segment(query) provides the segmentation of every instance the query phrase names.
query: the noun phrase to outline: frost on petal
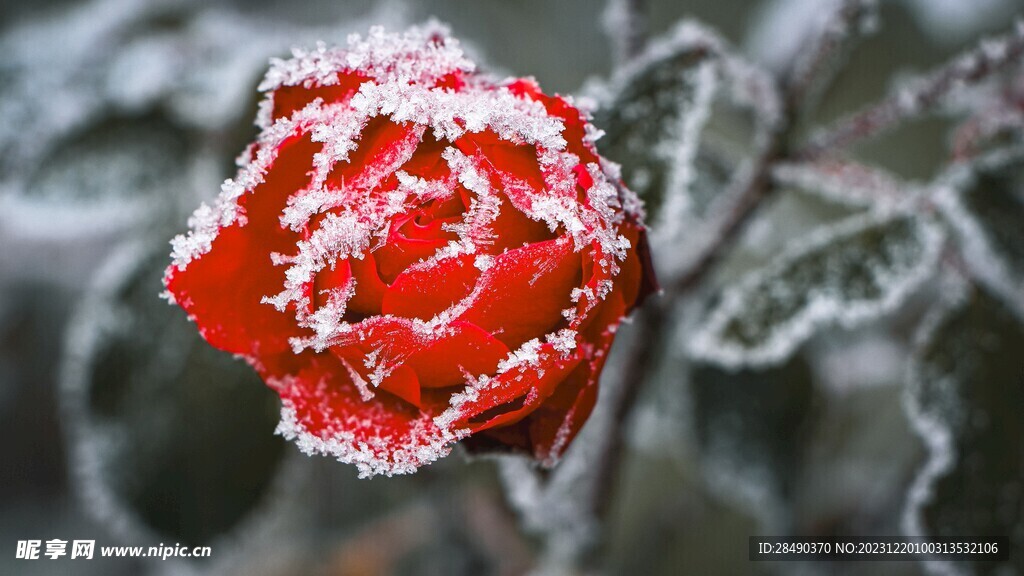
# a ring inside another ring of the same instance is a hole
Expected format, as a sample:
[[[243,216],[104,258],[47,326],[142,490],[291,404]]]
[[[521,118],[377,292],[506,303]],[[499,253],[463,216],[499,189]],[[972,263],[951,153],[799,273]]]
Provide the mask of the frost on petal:
[[[1024,491],[1021,486],[1024,478],[1024,421],[1020,416],[1020,406],[1024,405],[1024,388],[1020,379],[1024,371],[1024,325],[1014,313],[985,290],[967,288],[967,293],[932,316],[921,332],[905,396],[906,413],[928,451],[928,457],[908,491],[902,529],[912,536],[947,537],[970,533],[978,538],[1008,537],[1011,551],[1024,547]],[[930,561],[933,574],[974,574],[982,571],[978,563]],[[1013,555],[1009,563],[986,563],[985,571],[1014,573]]]
[[[168,291],[197,323],[205,338],[219,348],[249,357],[288,348],[287,338],[299,335],[292,317],[263,303],[263,296],[277,292],[285,281],[285,274],[272,262],[271,253],[291,250],[296,241],[296,235],[280,226],[278,219],[289,191],[305,186],[315,144],[293,136],[281,143],[280,154],[264,177],[252,176],[252,190],[237,190],[230,184],[226,185],[217,209],[198,209],[191,221],[193,229],[188,236],[179,236],[174,243],[178,263],[168,269],[165,280]]]
[[[276,432],[294,443],[305,453],[333,456],[342,462],[356,465],[361,476],[408,474],[420,467],[448,454],[452,446],[465,432],[435,426],[428,406],[422,410],[391,395],[377,394],[370,397],[338,359],[328,355],[306,355],[302,367],[293,373],[280,373],[273,366],[264,373],[265,380],[280,393],[283,405],[281,421]]]
[[[750,273],[736,285],[726,290],[688,343],[691,353],[697,357],[734,367],[771,364],[784,360],[819,327],[832,323],[849,327],[894,309],[933,272],[943,237],[941,229],[924,219],[906,215],[882,216],[867,214],[853,217],[794,241],[785,252],[764,268]]]
[[[359,466],[362,475],[406,473],[447,453],[452,443],[471,431],[532,453],[552,465],[584,422],[596,398],[596,381],[618,324],[635,303],[653,289],[639,198],[621,183],[616,168],[596,155],[587,118],[565,97],[544,95],[529,78],[498,81],[477,73],[441,27],[430,25],[393,35],[375,27],[366,38],[351,36],[346,47],[296,50],[292,59],[275,61],[261,88],[269,93],[260,108],[260,136],[239,161],[240,170],[211,205],[198,208],[190,222],[191,232],[174,239],[174,262],[166,276],[169,297],[188,311],[212,345],[243,355],[282,396],[285,406],[280,432],[308,452],[327,453]]]
[[[512,352],[498,364],[496,375],[483,377],[470,382],[464,391],[454,395],[451,400],[451,407],[434,420],[438,425],[445,428],[455,427],[460,428],[465,427],[475,432],[512,425],[531,415],[542,403],[550,397],[582,359],[582,354],[577,353],[565,358],[550,344],[531,340]],[[518,444],[523,448],[532,448],[530,437],[525,437]],[[522,386],[523,382],[529,382],[531,386]]]
[[[514,348],[536,335],[545,334],[563,320],[559,312],[570,304],[570,290],[581,283],[581,257],[572,251],[572,244],[564,239],[533,244],[495,257],[493,266],[483,273],[472,298],[474,303],[459,319],[471,322],[495,333],[497,338]]]

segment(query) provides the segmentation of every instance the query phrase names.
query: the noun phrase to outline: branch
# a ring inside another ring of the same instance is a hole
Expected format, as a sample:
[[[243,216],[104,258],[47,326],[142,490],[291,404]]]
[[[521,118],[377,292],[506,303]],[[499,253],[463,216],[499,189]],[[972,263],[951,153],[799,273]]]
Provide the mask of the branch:
[[[723,221],[717,233],[717,241],[686,272],[680,276],[665,290],[674,297],[682,296],[698,285],[703,278],[726,253],[761,203],[771,190],[771,166],[782,156],[776,152],[765,157],[756,169],[754,178]]]
[[[614,56],[616,65],[620,66],[638,56],[645,47],[648,33],[647,10],[647,0],[609,0],[602,16],[602,24],[614,47]]]
[[[831,82],[840,63],[846,56],[857,41],[874,31],[877,17],[877,0],[842,0],[835,11],[828,19],[819,37],[811,48],[800,53],[804,56],[797,59],[789,75],[787,100],[787,108],[792,111],[800,111],[802,115],[807,115],[812,107]]]
[[[797,156],[802,159],[811,159],[825,155],[836,149],[845,148],[857,141],[875,136],[893,127],[902,121],[928,112],[941,103],[945,97],[955,90],[984,80],[1011,64],[1018,63],[1024,53],[1024,22],[1018,22],[1011,33],[998,38],[984,41],[972,50],[960,55],[909,85],[893,91],[881,101],[848,116],[819,132]]]
[[[607,433],[607,444],[598,455],[594,464],[595,488],[591,491],[589,506],[596,518],[603,518],[607,515],[608,509],[621,467],[627,426],[643,385],[650,377],[656,365],[657,342],[661,342],[672,299],[660,298],[641,309],[634,320],[637,332],[633,345],[632,354],[625,361],[620,376],[622,380],[618,398],[611,411],[611,419]]]

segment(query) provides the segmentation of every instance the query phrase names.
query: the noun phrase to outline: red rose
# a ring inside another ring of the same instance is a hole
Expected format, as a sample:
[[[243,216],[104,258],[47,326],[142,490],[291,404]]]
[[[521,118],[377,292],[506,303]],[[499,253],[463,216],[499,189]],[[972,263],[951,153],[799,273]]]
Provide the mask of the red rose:
[[[240,161],[238,177],[227,181],[213,207],[201,206],[190,220],[191,232],[172,241],[174,261],[164,276],[169,298],[187,311],[211,345],[244,357],[283,398],[280,432],[307,452],[326,453],[358,466],[362,475],[406,473],[449,453],[452,443],[464,438],[476,447],[521,449],[552,465],[582,425],[596,401],[597,380],[620,320],[652,286],[639,203],[592,148],[595,131],[569,100],[544,95],[530,78],[497,82],[478,74],[444,29],[413,29],[401,36],[374,29],[366,40],[353,36],[346,50],[319,48],[274,63],[260,89],[268,92],[257,121],[263,132]]]

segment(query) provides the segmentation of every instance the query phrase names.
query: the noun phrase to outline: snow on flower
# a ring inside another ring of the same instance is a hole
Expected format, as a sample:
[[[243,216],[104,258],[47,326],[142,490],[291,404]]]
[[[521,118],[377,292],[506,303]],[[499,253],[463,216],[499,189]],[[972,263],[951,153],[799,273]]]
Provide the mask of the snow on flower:
[[[552,464],[582,425],[596,400],[598,377],[618,323],[653,287],[639,202],[596,151],[590,119],[563,97],[545,95],[532,79],[495,80],[478,72],[443,26],[430,24],[397,35],[374,27],[366,38],[354,34],[344,49],[321,44],[273,63],[260,88],[267,93],[256,119],[262,134],[243,156],[237,177],[226,182],[214,204],[200,206],[189,221],[190,232],[173,239],[173,261],[165,276],[168,298],[186,310],[210,344],[245,358],[281,396],[283,408],[279,432],[306,452],[327,454],[358,466],[361,475],[408,473],[447,454],[459,439],[471,449],[515,449]]]

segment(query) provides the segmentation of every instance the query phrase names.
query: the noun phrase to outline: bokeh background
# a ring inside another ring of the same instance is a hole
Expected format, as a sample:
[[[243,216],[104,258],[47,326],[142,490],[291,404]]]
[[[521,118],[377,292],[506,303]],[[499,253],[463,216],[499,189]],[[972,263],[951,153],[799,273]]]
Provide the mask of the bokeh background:
[[[275,436],[277,399],[244,364],[206,346],[179,311],[157,298],[170,236],[183,230],[189,212],[234,173],[234,158],[255,135],[256,86],[272,56],[287,56],[290,46],[338,42],[377,23],[396,28],[433,16],[448,23],[478,61],[497,74],[534,75],[546,90],[573,95],[609,76],[614,52],[603,27],[604,4],[591,0],[272,1],[55,0],[0,3],[0,574],[476,575],[525,573],[539,551],[536,538],[520,533],[491,461],[454,455],[410,477],[357,480],[355,469],[323,458],[307,458]],[[758,565],[747,562],[748,534],[899,534],[906,497],[928,453],[901,406],[909,340],[925,309],[912,303],[898,316],[851,331],[829,330],[813,338],[791,362],[768,373],[731,375],[706,366],[679,367],[669,349],[629,431],[625,476],[611,505],[607,567],[614,574],[924,574],[917,563]],[[896,77],[937,64],[987,33],[1004,29],[1024,4],[1015,0],[883,0],[880,29],[852,58],[816,115],[824,121],[879,97]],[[684,16],[714,26],[750,59],[775,69],[785,66],[818,6],[817,0],[650,0],[651,33],[656,35]],[[930,117],[856,149],[855,154],[909,179],[930,180],[948,160],[950,120]],[[98,545],[212,545],[211,560],[15,560],[18,539],[95,539]],[[834,209],[808,198],[786,198],[728,264],[735,275],[765,258],[791,229],[834,218]],[[1019,438],[1008,435],[996,450],[1020,451]]]

